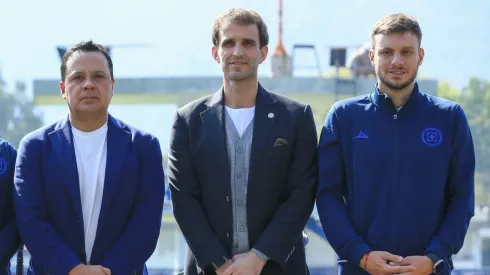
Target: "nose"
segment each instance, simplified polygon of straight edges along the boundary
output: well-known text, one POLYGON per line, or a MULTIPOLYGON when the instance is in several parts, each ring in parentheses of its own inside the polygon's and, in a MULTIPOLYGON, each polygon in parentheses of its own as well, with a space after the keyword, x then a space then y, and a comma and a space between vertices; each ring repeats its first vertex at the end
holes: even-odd
POLYGON ((87 77, 84 82, 82 87, 84 91, 85 90, 93 89, 94 87, 92 79, 89 77, 87 77))
POLYGON ((237 46, 236 44, 233 50, 233 55, 236 56, 242 56, 243 54, 243 49, 241 45, 237 44, 237 46))
POLYGON ((395 65, 403 65, 403 58, 401 54, 399 53, 395 53, 393 56, 392 64, 395 65))

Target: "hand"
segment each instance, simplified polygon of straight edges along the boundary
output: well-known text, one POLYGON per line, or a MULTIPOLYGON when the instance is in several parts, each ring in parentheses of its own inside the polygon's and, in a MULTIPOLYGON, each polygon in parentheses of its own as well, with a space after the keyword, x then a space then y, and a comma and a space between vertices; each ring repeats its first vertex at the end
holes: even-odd
POLYGON ((221 275, 259 275, 263 268, 265 264, 253 251, 245 253, 236 255, 233 258, 233 264, 225 270, 225 272, 221 275))
POLYGON ((75 267, 69 272, 69 275, 110 275, 111 271, 108 269, 102 266, 98 265, 88 265, 80 264, 75 267))
POLYGON ((364 269, 370 274, 376 275, 381 274, 396 274, 410 272, 415 271, 417 268, 411 265, 398 265, 403 261, 403 257, 399 256, 383 251, 373 251, 364 255, 361 260, 360 266, 364 269), (389 264, 389 262, 393 262, 395 264, 389 264))
POLYGON ((397 263, 397 265, 404 266, 414 266, 417 268, 415 271, 402 273, 400 274, 406 275, 410 274, 411 275, 428 275, 433 273, 433 263, 431 259, 429 257, 425 256, 411 256, 405 258, 399 263, 397 263))
POLYGON ((222 275, 227 268, 232 265, 233 261, 231 260, 227 260, 227 262, 220 267, 215 270, 216 274, 218 275, 222 275))
POLYGON ((111 270, 107 268, 100 265, 91 266, 93 265, 89 266, 89 268, 94 268, 94 270, 98 270, 102 269, 103 273, 103 274, 107 275, 111 275, 111 270))

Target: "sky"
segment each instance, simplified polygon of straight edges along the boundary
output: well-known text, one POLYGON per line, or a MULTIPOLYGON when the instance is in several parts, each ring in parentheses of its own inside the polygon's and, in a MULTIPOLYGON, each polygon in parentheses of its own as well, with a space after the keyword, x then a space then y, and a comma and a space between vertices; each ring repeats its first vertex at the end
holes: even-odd
MULTIPOLYGON (((59 79, 59 60, 56 45, 70 46, 81 40, 91 39, 105 45, 113 45, 113 56, 115 77, 200 76, 220 76, 220 68, 211 57, 211 29, 214 19, 228 8, 239 7, 257 10, 266 21, 270 35, 270 52, 274 50, 278 37, 278 0, 132 0, 87 0, 83 1, 63 0, 0 0, 0 68, 2 76, 10 88, 15 86, 15 81, 25 81, 29 90, 34 79, 59 79)), ((419 72, 420 76, 446 81, 458 88, 464 87, 470 77, 478 77, 490 80, 490 51, 488 45, 490 38, 490 0, 422 0, 400 1, 378 0, 348 0, 342 1, 320 0, 284 0, 284 43, 289 54, 295 43, 315 45, 323 71, 328 70, 329 47, 347 46, 350 51, 368 41, 371 28, 376 21, 388 13, 402 12, 416 17, 421 25, 423 36, 422 42, 426 55, 419 72)), ((314 65, 314 52, 298 51, 294 61, 303 73, 308 73, 303 67, 314 65)), ((269 57, 260 67, 259 72, 262 76, 270 75, 269 57)))

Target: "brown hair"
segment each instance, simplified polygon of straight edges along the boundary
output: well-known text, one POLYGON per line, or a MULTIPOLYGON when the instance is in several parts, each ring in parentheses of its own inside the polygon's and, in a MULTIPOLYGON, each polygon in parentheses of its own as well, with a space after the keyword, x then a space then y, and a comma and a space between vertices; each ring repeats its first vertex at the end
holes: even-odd
POLYGON ((374 49, 374 37, 379 34, 387 35, 395 33, 402 34, 406 32, 411 32, 418 38, 420 47, 421 43, 422 37, 422 32, 418 22, 415 18, 401 13, 396 14, 392 14, 385 17, 378 21, 373 27, 371 34, 371 39, 374 49))
POLYGON ((259 33, 259 40, 260 48, 268 45, 269 41, 269 37, 266 24, 261 17, 257 12, 251 10, 247 10, 240 8, 234 8, 228 10, 222 14, 218 17, 216 19, 213 25, 212 34, 212 41, 214 46, 218 46, 220 42, 220 31, 223 25, 231 23, 234 24, 242 25, 242 26, 254 24, 257 26, 259 33))

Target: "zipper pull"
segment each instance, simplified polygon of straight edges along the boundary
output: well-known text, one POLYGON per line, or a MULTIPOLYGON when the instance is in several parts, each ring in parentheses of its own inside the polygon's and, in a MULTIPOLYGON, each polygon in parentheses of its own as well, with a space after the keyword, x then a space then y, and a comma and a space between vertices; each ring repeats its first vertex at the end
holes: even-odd
POLYGON ((395 119, 393 120, 396 120, 398 116, 397 114, 394 114, 393 118, 395 119))

